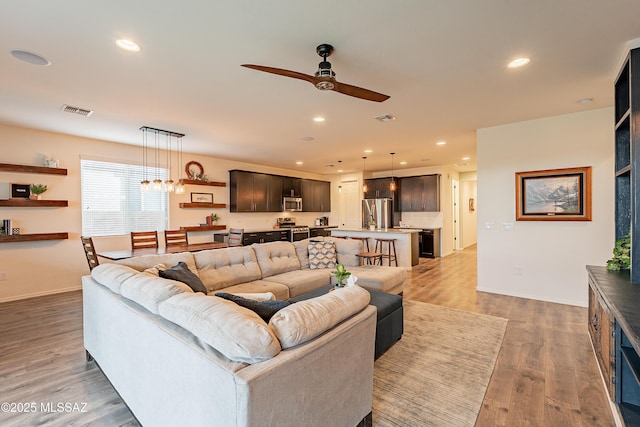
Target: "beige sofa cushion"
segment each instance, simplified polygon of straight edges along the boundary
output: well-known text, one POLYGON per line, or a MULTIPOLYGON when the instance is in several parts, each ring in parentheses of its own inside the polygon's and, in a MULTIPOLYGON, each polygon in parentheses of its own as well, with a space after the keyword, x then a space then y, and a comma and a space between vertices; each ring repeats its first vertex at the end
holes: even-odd
MULTIPOLYGON (((285 300, 290 298, 290 294, 289 289, 286 285, 272 281, 262 280, 257 280, 249 282, 235 285, 223 288, 220 291, 231 293, 236 293, 269 292, 273 294, 276 300, 285 300)), ((210 296, 219 290, 209 292, 210 296)))
POLYGON ((289 298, 295 297, 311 291, 323 286, 330 285, 331 269, 305 269, 303 270, 297 270, 272 276, 267 279, 270 281, 280 283, 288 288, 289 298))
POLYGON ((135 273, 137 274, 129 278, 122 283, 121 290, 122 296, 139 304, 154 314, 158 314, 158 305, 162 302, 171 297, 180 293, 193 293, 193 290, 186 284, 176 281, 153 276, 145 273, 135 273))
POLYGON ((213 296, 205 296, 200 293, 183 293, 172 297, 159 304, 159 312, 161 316, 187 330, 217 350, 230 360, 248 363, 256 363, 273 358, 281 351, 281 347, 275 335, 263 320, 255 313, 232 302, 213 296))
POLYGON ((337 262, 348 267, 354 267, 359 265, 359 259, 356 255, 363 252, 362 247, 363 245, 361 241, 352 239, 344 239, 328 237, 324 240, 334 242, 336 248, 337 262))
POLYGON ((121 294, 121 285, 125 280, 138 274, 138 271, 130 267, 125 266, 112 263, 108 263, 104 264, 97 265, 91 272, 91 275, 94 280, 106 287, 116 294, 121 294))
POLYGON ((260 244, 254 244, 250 246, 254 250, 263 278, 269 277, 278 274, 300 269, 300 262, 296 254, 295 246, 290 242, 279 241, 260 244))
POLYGON ((164 264, 168 267, 172 267, 180 262, 184 262, 192 272, 198 276, 198 270, 197 270, 193 254, 189 252, 180 252, 182 253, 169 254, 153 255, 137 256, 122 260, 116 261, 117 264, 128 266, 136 270, 141 271, 151 268, 160 264, 164 264))
POLYGON ((250 282, 261 278, 261 271, 256 259, 255 252, 249 247, 234 247, 230 248, 201 251, 194 254, 195 264, 197 268, 201 279, 210 292, 241 283, 250 282))
MULTIPOLYGON (((347 270, 358 278, 357 284, 367 289, 390 293, 401 293, 403 290, 403 285, 407 278, 407 270, 402 267, 376 266, 351 267, 347 270)), ((335 277, 333 277, 331 282, 335 284, 335 277)))
POLYGON ((370 293, 356 285, 335 290, 319 297, 297 302, 280 310, 270 319, 269 326, 277 337, 283 349, 289 348, 301 344, 314 338, 356 313, 361 312, 370 302, 370 293))

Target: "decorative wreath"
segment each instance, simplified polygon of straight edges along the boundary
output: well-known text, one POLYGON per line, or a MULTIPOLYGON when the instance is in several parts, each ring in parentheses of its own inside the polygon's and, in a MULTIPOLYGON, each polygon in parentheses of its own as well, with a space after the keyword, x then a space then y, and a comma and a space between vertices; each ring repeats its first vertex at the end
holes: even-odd
POLYGON ((204 176, 204 171, 203 166, 198 162, 194 161, 190 161, 186 164, 185 169, 185 171, 189 179, 202 179, 204 176))

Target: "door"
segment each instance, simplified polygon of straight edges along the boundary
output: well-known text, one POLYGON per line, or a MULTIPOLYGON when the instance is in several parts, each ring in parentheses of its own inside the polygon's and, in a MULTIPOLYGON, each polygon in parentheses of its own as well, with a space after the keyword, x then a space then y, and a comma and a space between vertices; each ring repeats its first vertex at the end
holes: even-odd
POLYGON ((460 243, 460 237, 459 206, 459 195, 458 186, 459 184, 457 180, 452 180, 452 211, 453 219, 452 217, 453 227, 453 250, 461 250, 460 243))
POLYGON ((359 191, 360 189, 357 181, 342 182, 342 191, 340 194, 340 206, 342 207, 341 212, 340 223, 342 227, 358 229, 362 227, 361 204, 359 191))

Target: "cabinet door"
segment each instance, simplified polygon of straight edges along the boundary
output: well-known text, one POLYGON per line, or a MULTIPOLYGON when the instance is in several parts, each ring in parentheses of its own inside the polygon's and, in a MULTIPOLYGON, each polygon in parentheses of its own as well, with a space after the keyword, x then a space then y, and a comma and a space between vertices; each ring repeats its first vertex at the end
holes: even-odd
POLYGON ((253 212, 253 174, 248 172, 238 171, 230 171, 230 212, 253 212))
POLYGON ((423 202, 424 182, 423 177, 411 177, 410 180, 410 188, 409 193, 410 203, 410 207, 409 211, 418 212, 423 210, 423 202))
POLYGON ((260 243, 260 238, 259 233, 244 233, 243 236, 243 245, 245 246, 250 245, 254 243, 260 243))
POLYGON ((282 210, 283 177, 279 176, 271 175, 268 178, 267 211, 272 212, 281 212, 282 210))
POLYGON ((319 181, 316 185, 316 194, 318 201, 319 207, 319 212, 328 212, 331 210, 330 189, 330 182, 319 181))
POLYGON ((268 202, 269 176, 265 174, 253 173, 253 202, 254 212, 268 212, 268 202))
POLYGON ((391 191, 390 186, 391 182, 391 178, 381 178, 377 180, 377 198, 389 198, 393 199, 395 195, 393 191, 391 191))
POLYGON ((282 197, 301 197, 301 179, 292 177, 283 177, 283 186, 282 197))
POLYGON ((313 199, 314 195, 314 181, 305 179, 301 180, 301 193, 303 208, 303 212, 315 212, 314 207, 315 208, 313 199))
POLYGON ((435 212, 440 211, 439 183, 439 175, 428 175, 423 177, 424 187, 423 210, 427 212, 435 212))
POLYGON ((411 189, 413 185, 414 179, 409 177, 410 178, 399 178, 399 190, 397 196, 398 201, 399 199, 399 210, 402 212, 410 212, 412 208, 412 204, 411 189))
POLYGON ((377 198, 377 180, 373 179, 367 179, 364 181, 367 187, 367 191, 363 193, 363 197, 366 199, 370 199, 377 198))

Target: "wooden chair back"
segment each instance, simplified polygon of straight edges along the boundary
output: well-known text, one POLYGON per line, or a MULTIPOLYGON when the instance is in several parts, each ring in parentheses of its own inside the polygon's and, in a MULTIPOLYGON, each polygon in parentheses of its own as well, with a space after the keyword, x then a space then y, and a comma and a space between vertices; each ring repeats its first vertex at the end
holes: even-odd
POLYGON ((228 243, 230 247, 235 246, 242 246, 243 244, 243 237, 244 229, 229 228, 229 232, 228 243))
POLYGON ((98 257, 95 250, 93 242, 91 237, 87 237, 81 236, 81 239, 87 260, 90 271, 99 264, 98 257))
POLYGON ((158 239, 156 231, 151 231, 147 232, 131 232, 131 244, 132 250, 146 248, 158 248, 158 239))
POLYGON ((186 230, 164 230, 165 242, 165 246, 180 245, 184 245, 188 244, 188 238, 186 230))

